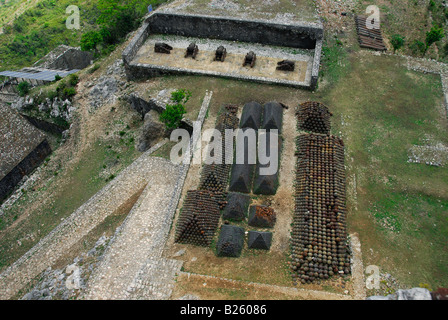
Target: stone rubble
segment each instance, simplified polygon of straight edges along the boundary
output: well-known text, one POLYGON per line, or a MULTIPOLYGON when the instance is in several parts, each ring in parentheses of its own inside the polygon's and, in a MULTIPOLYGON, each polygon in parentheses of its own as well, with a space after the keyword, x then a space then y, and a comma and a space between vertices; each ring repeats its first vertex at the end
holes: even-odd
POLYGON ((395 293, 385 296, 372 296, 367 298, 366 300, 432 300, 431 292, 427 289, 421 288, 413 288, 411 289, 405 289, 407 290, 400 289, 395 293))
POLYGON ((84 252, 73 260, 73 263, 64 268, 54 270, 50 267, 41 274, 41 279, 36 286, 21 298, 21 300, 51 300, 55 299, 62 300, 66 300, 75 299, 86 287, 86 283, 91 273, 97 266, 103 257, 104 250, 110 240, 111 239, 103 235, 88 252, 84 252))
POLYGON ((89 96, 91 111, 94 111, 102 106, 106 104, 113 104, 117 101, 118 97, 118 92, 125 88, 126 82, 121 80, 117 80, 115 77, 107 76, 102 76, 94 82, 98 84, 95 84, 89 92, 89 96))

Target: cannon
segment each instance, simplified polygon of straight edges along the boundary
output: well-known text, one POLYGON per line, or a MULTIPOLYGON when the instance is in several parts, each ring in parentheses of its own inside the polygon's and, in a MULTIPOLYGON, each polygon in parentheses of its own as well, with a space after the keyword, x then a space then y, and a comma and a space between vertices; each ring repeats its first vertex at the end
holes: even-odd
POLYGON ((191 42, 186 51, 185 58, 189 57, 190 55, 194 60, 198 52, 198 47, 195 42, 191 42))
POLYGON ((251 69, 254 65, 256 60, 256 54, 252 51, 251 51, 247 53, 244 60, 243 66, 250 65, 251 69))
POLYGON ((295 67, 295 62, 290 60, 283 60, 279 62, 278 61, 276 70, 290 71, 294 71, 295 67))
POLYGON ((155 42, 154 50, 155 52, 160 53, 170 54, 170 53, 173 48, 174 47, 169 46, 168 44, 164 43, 157 42, 156 44, 155 42))
POLYGON ((219 46, 216 51, 214 61, 219 61, 224 62, 226 55, 226 48, 222 46, 219 46))

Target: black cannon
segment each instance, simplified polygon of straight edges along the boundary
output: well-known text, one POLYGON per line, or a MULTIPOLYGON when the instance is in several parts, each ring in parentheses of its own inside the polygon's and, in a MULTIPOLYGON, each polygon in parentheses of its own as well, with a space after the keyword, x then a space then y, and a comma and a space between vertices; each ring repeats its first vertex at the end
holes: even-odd
POLYGON ((194 59, 195 59, 198 52, 198 47, 195 42, 191 42, 186 51, 185 58, 186 58, 190 56, 194 59))
POLYGON ((224 62, 226 55, 226 48, 222 46, 219 46, 216 51, 214 61, 219 61, 224 62))
POLYGON ((254 65, 256 60, 256 54, 252 51, 250 51, 250 52, 246 54, 244 61, 243 66, 250 65, 251 69, 254 65))
POLYGON ((290 71, 294 71, 295 67, 295 62, 290 60, 283 60, 279 62, 278 61, 276 70, 290 71))
POLYGON ((168 44, 164 43, 157 42, 156 44, 155 42, 154 50, 155 52, 160 53, 170 54, 170 53, 173 48, 174 47, 169 46, 168 44))

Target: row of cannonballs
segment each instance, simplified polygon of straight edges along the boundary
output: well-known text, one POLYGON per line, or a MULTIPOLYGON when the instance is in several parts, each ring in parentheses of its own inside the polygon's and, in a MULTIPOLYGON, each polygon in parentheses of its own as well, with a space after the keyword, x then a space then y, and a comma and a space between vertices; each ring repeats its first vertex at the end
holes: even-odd
MULTIPOLYGON (((175 241, 179 243, 186 243, 201 246, 209 246, 219 225, 220 212, 226 205, 228 179, 231 165, 225 164, 223 160, 221 164, 216 164, 204 165, 201 175, 199 190, 192 190, 188 191, 176 228, 176 232, 175 241)), ((223 134, 226 129, 234 129, 238 127, 239 120, 237 116, 238 108, 232 105, 223 107, 225 108, 217 120, 216 128, 223 134)), ((222 161, 226 155, 223 152, 222 161)))
MULTIPOLYGON (((295 283, 311 283, 320 279, 327 279, 334 275, 344 275, 350 273, 350 252, 347 243, 345 196, 344 145, 342 139, 328 134, 312 133, 300 134, 297 140, 297 154, 295 204, 291 242, 292 253, 291 258, 291 266, 292 276, 295 283)), ((316 103, 311 105, 317 110, 307 110, 308 114, 318 114, 329 115, 325 112, 321 113, 322 105, 316 103)))
MULTIPOLYGON (((202 169, 199 189, 204 190, 208 190, 214 193, 219 203, 220 209, 224 208, 226 204, 225 197, 226 199, 226 193, 230 171, 231 165, 225 163, 226 156, 226 152, 233 152, 233 150, 227 151, 225 144, 225 139, 222 139, 222 152, 220 156, 221 163, 213 164, 204 164, 202 169)), ((239 122, 238 116, 237 118, 238 107, 234 105, 225 105, 223 112, 218 117, 215 128, 220 131, 221 135, 224 136, 227 129, 237 129, 239 122)))
MULTIPOLYGON (((277 70, 290 71, 294 71, 295 67, 295 62, 291 60, 282 60, 277 63, 277 70)), ((192 57, 191 58, 195 59, 199 50, 198 46, 195 42, 191 42, 187 48, 184 58, 192 57)), ((154 48, 154 52, 161 53, 170 54, 171 50, 174 48, 165 43, 156 42, 154 48)), ((243 66, 249 66, 250 68, 254 67, 257 57, 253 51, 249 51, 246 55, 243 62, 243 66)), ((214 61, 219 61, 224 62, 227 54, 227 50, 224 46, 220 46, 216 49, 215 54, 214 61)))

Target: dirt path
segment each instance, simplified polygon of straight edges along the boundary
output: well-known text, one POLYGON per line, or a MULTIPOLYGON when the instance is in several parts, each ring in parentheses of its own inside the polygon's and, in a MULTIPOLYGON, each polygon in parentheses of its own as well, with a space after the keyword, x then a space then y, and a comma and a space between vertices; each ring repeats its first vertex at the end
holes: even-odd
POLYGON ((352 300, 351 296, 322 291, 301 289, 292 287, 279 286, 260 283, 229 279, 185 272, 180 272, 177 282, 177 290, 173 295, 172 299, 177 299, 187 294, 193 294, 204 300, 227 299, 233 299, 256 300, 260 299, 265 300, 285 300, 289 299, 300 300, 352 300), (184 282, 188 282, 188 292, 182 289, 184 282))

